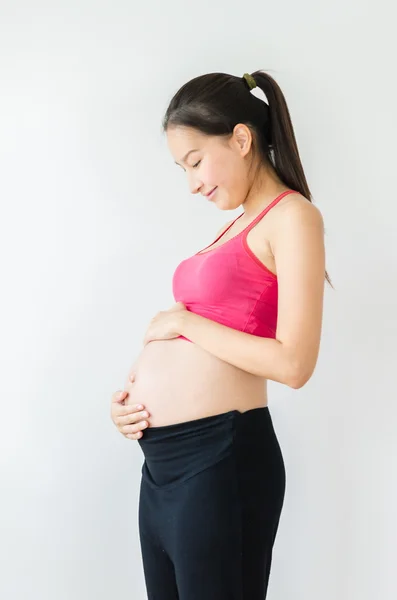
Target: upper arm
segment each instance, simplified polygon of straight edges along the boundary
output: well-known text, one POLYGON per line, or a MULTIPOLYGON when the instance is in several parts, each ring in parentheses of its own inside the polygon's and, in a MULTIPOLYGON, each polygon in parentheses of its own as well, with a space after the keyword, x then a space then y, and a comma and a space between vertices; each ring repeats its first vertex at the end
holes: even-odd
POLYGON ((278 290, 278 315, 276 339, 284 345, 290 356, 293 366, 294 387, 300 387, 310 379, 316 364, 319 351, 322 324, 325 272, 324 223, 319 209, 306 200, 286 203, 280 215, 281 223, 274 235, 272 246, 277 270, 278 290))

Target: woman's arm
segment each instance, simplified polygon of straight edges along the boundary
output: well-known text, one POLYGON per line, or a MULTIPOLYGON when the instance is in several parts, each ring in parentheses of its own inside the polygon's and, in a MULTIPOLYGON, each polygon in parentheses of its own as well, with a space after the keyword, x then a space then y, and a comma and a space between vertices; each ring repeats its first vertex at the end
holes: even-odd
POLYGON ((181 311, 179 329, 181 334, 217 357, 243 370, 287 385, 296 389, 302 387, 310 378, 315 368, 319 351, 322 323, 325 269, 324 228, 323 219, 319 209, 302 197, 302 201, 287 202, 279 213, 280 223, 271 242, 276 264, 278 284, 278 316, 276 338, 265 338, 235 330, 189 311, 181 311))

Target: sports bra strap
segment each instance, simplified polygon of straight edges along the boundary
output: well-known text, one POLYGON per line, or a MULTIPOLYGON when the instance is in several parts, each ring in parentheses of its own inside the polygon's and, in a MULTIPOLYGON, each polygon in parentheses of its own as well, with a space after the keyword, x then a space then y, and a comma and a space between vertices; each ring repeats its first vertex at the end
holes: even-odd
POLYGON ((281 194, 274 199, 270 204, 266 206, 264 210, 262 210, 252 222, 248 225, 244 231, 246 235, 270 210, 283 198, 283 197, 291 193, 296 193, 296 191, 294 190, 287 190, 281 194))
MULTIPOLYGON (((288 194, 297 192, 291 189, 287 190, 278 196, 263 210, 259 213, 255 219, 238 234, 234 237, 236 238, 241 234, 246 237, 248 233, 268 211, 284 197, 288 194)), ((207 250, 216 243, 219 239, 223 237, 228 230, 232 227, 235 222, 245 214, 244 210, 243 212, 234 219, 218 236, 215 240, 195 254, 198 255, 205 254, 204 250, 207 250)))
MULTIPOLYGON (((244 212, 243 212, 234 219, 218 236, 210 245, 210 246, 216 243, 232 226, 240 217, 244 215, 244 212)), ((209 246, 205 247, 208 248, 209 246)))

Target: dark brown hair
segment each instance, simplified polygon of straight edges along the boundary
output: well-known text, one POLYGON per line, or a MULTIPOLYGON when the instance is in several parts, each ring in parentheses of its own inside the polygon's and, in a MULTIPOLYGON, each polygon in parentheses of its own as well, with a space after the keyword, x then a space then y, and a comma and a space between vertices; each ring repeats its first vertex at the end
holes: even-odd
MULTIPOLYGON (((230 136, 236 124, 243 123, 250 127, 262 160, 271 165, 282 182, 291 189, 296 190, 312 203, 312 198, 302 165, 288 107, 284 96, 277 82, 261 69, 251 74, 257 85, 265 94, 269 104, 248 92, 250 88, 245 78, 223 73, 210 73, 193 78, 182 86, 172 98, 163 119, 162 126, 165 132, 169 126, 181 126, 193 128, 207 135, 230 136)), ((329 284, 333 286, 326 270, 325 277, 329 284)))

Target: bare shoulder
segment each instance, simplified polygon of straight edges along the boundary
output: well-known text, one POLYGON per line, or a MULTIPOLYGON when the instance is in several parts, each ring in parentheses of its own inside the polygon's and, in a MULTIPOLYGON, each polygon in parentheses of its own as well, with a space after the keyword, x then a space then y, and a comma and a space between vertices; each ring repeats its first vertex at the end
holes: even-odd
POLYGON ((278 205, 279 210, 274 212, 275 217, 282 219, 288 218, 293 219, 305 218, 313 220, 313 222, 323 223, 323 218, 320 209, 316 206, 304 196, 298 192, 287 195, 278 205))
POLYGON ((324 235, 324 223, 322 214, 319 208, 300 193, 294 193, 288 195, 279 202, 269 214, 273 212, 269 236, 269 241, 273 250, 276 245, 278 240, 285 239, 293 232, 300 232, 305 235, 311 232, 324 235))

